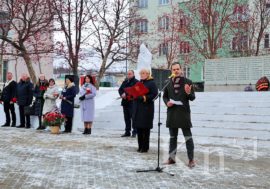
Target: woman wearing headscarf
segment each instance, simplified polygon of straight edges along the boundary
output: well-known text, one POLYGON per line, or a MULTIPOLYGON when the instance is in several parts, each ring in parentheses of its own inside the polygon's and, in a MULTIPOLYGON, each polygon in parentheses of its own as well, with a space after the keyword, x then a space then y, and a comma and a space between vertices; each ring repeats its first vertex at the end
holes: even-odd
POLYGON ((85 127, 83 134, 91 134, 91 130, 94 118, 95 108, 95 104, 96 88, 94 84, 93 78, 89 75, 88 75, 86 76, 85 76, 83 84, 80 90, 80 95, 79 99, 81 100, 81 107, 80 105, 81 112, 81 116, 82 120, 84 123, 84 129, 85 127))
POLYGON ((138 142, 138 152, 143 153, 148 152, 149 148, 150 136, 150 131, 153 127, 154 111, 154 99, 157 95, 158 93, 158 89, 153 79, 150 74, 150 70, 146 69, 142 69, 140 72, 140 76, 141 78, 140 82, 148 89, 148 92, 142 96, 140 96, 134 100, 133 109, 133 119, 134 127, 137 128, 138 138, 137 136, 138 142))
POLYGON ((71 133, 72 129, 72 125, 74 113, 74 100, 76 96, 76 91, 75 84, 72 82, 74 81, 72 77, 68 76, 70 77, 66 77, 65 82, 65 86, 60 97, 61 100, 62 98, 61 107, 61 112, 65 117, 65 128, 64 133, 71 133))

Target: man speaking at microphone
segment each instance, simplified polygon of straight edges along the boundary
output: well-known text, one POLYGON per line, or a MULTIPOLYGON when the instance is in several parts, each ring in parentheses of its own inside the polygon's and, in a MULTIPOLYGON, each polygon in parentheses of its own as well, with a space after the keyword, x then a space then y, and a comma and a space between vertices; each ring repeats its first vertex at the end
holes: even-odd
POLYGON ((195 166, 194 157, 194 145, 192 137, 191 129, 192 125, 191 121, 190 108, 189 101, 193 101, 195 99, 195 95, 194 90, 192 86, 192 81, 186 78, 182 77, 182 71, 181 67, 179 63, 173 63, 171 66, 172 75, 169 77, 170 79, 168 86, 164 90, 163 99, 167 107, 167 118, 166 125, 169 129, 170 134, 169 153, 169 158, 165 164, 175 164, 177 160, 175 160, 177 149, 177 143, 178 131, 180 127, 185 138, 188 158, 189 159, 188 166, 191 168, 195 166))

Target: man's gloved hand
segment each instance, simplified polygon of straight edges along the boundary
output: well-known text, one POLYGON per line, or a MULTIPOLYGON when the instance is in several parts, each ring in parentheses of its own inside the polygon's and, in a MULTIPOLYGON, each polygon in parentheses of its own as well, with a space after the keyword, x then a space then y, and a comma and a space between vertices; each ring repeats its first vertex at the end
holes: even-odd
POLYGON ((85 95, 84 95, 80 97, 79 96, 79 100, 83 101, 85 99, 85 95))

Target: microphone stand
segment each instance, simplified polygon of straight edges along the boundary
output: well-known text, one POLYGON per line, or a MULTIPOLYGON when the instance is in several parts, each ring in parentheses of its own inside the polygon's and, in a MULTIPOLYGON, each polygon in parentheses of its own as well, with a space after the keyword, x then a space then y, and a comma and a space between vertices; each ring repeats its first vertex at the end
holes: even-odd
POLYGON ((170 176, 174 176, 174 174, 172 173, 168 173, 163 171, 164 167, 161 168, 160 165, 160 127, 162 124, 160 119, 161 105, 161 94, 168 85, 170 82, 170 78, 172 77, 169 77, 169 79, 165 84, 162 89, 161 89, 157 95, 153 100, 154 101, 158 98, 159 98, 158 109, 158 152, 157 167, 154 169, 142 170, 138 170, 135 172, 156 172, 161 173, 163 172, 169 174, 170 176))

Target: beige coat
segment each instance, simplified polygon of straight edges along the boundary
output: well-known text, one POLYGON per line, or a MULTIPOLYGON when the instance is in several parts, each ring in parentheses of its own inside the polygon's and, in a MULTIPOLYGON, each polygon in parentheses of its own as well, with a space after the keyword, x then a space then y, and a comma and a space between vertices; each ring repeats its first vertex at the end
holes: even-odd
POLYGON ((43 108, 43 115, 48 112, 50 112, 56 109, 57 109, 56 102, 57 97, 56 97, 52 94, 59 94, 58 88, 55 84, 54 86, 50 86, 48 87, 46 92, 44 94, 44 98, 45 100, 43 108))

